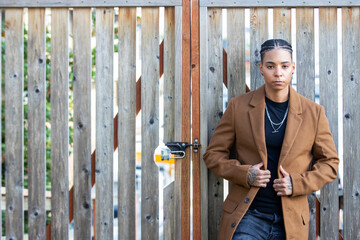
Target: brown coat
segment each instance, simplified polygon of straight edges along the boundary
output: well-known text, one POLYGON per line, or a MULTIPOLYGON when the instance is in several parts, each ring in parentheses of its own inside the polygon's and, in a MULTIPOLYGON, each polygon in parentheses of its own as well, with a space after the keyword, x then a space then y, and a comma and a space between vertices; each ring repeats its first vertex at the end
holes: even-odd
MULTIPOLYGON (((323 107, 303 97, 290 86, 289 101, 289 109, 285 134, 281 151, 279 162, 290 175, 293 185, 293 195, 281 198, 286 235, 286 239, 308 240, 309 211, 307 195, 318 190, 325 184, 334 180, 337 176, 337 170, 339 161, 327 119, 323 107), (309 170, 313 158, 315 162, 314 166, 309 170)), ((263 85, 258 90, 242 95, 231 100, 219 124, 215 130, 204 157, 205 164, 218 175, 232 182, 231 188, 222 208, 222 214, 218 236, 218 240, 231 240, 237 226, 253 200, 259 188, 249 186, 247 182, 247 174, 250 166, 262 162, 267 170, 267 155, 264 126, 265 108, 265 89, 263 85), (236 150, 237 159, 229 159, 230 149, 234 146, 236 150)), ((278 176, 282 176, 278 166, 278 176)))

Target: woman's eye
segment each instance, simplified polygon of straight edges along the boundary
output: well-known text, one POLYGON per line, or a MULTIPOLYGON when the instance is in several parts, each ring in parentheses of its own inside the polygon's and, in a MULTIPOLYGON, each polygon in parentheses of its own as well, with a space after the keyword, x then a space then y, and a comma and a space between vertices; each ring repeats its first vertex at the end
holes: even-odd
POLYGON ((288 65, 283 65, 283 69, 284 67, 285 69, 289 67, 288 65))
POLYGON ((272 66, 267 66, 268 69, 272 69, 274 67, 272 66))

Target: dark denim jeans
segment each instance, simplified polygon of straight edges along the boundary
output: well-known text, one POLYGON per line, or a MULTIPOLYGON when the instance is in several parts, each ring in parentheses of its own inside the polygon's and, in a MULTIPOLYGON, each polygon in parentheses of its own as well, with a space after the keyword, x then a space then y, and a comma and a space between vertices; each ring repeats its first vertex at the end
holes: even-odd
POLYGON ((272 214, 264 213, 260 212, 255 209, 253 210, 249 209, 240 222, 233 236, 233 240, 279 240, 286 239, 285 231, 284 226, 283 219, 282 215, 276 214, 272 214))

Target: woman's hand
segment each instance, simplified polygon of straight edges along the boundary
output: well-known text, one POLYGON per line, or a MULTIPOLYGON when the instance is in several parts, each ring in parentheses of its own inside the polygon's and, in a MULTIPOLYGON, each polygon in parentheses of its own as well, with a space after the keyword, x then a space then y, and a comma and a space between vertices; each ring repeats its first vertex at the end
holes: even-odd
POLYGON ((250 167, 247 178, 248 183, 250 186, 263 187, 265 188, 267 183, 270 181, 271 174, 269 170, 263 170, 259 169, 263 166, 263 163, 259 163, 250 167))
POLYGON ((284 177, 284 178, 279 179, 275 179, 274 182, 273 186, 278 196, 288 196, 292 195, 293 190, 292 183, 289 173, 288 173, 283 169, 281 165, 280 166, 280 170, 284 177))

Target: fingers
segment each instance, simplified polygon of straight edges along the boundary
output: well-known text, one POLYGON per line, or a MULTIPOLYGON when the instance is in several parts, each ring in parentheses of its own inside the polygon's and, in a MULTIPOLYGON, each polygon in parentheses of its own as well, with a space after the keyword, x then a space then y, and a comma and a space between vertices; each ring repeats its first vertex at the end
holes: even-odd
POLYGON ((275 191, 276 191, 278 196, 287 196, 292 194, 292 184, 291 180, 289 176, 287 176, 287 177, 279 179, 275 179, 274 182, 273 186, 275 191))
POLYGON ((285 177, 289 176, 289 173, 286 172, 280 164, 280 171, 284 176, 285 177))
POLYGON ((257 164, 256 164, 252 166, 253 168, 260 169, 262 166, 263 168, 263 163, 262 162, 257 164))
POLYGON ((271 175, 270 171, 266 170, 262 170, 260 169, 263 165, 263 163, 259 163, 250 167, 248 174, 248 184, 252 186, 261 187, 266 187, 266 184, 271 181, 270 180, 271 175))

